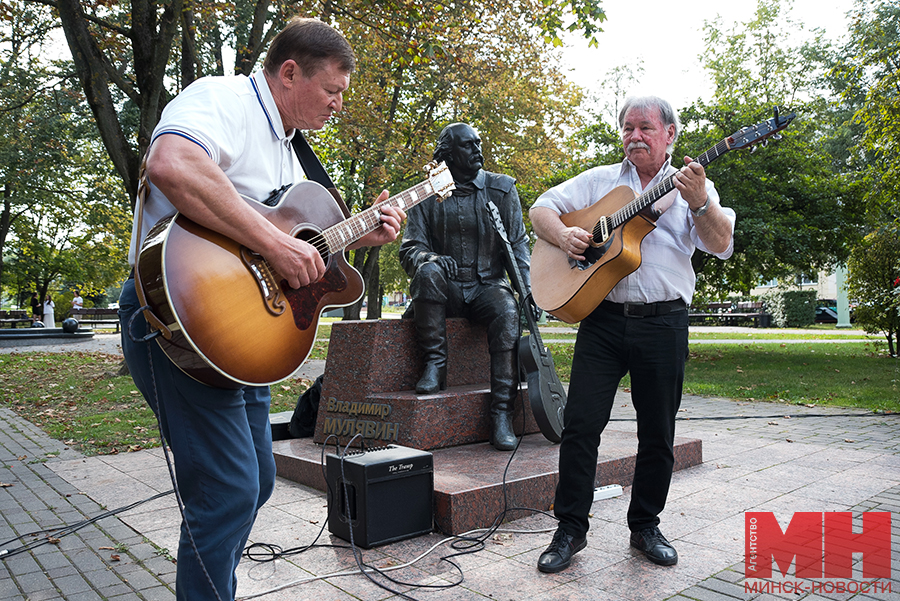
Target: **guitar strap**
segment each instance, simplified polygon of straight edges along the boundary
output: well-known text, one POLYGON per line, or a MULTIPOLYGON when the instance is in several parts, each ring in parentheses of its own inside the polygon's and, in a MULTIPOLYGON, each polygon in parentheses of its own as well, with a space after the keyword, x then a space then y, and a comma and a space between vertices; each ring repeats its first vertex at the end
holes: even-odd
MULTIPOLYGON (((172 336, 171 330, 151 311, 145 295, 140 272, 140 248, 136 248, 135 264, 133 269, 134 273, 136 293, 139 303, 152 330, 159 332, 166 340, 170 340, 172 336)), ((149 191, 146 170, 146 154, 140 166, 136 203, 137 232, 142 232, 142 226, 144 202, 149 191)))
POLYGON ((317 156, 300 130, 296 130, 291 142, 300 163, 308 179, 320 184, 327 189, 335 199, 341 210, 345 218, 349 218, 351 215, 349 210, 336 187, 327 173, 317 156))

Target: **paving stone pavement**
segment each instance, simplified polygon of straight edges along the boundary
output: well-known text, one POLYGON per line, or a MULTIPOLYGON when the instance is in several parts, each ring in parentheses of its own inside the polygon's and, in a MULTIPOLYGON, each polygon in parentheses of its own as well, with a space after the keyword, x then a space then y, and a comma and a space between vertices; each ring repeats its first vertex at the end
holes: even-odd
MULTIPOLYGON (((900 599, 900 416, 848 409, 798 406, 689 396, 684 398, 677 435, 702 439, 704 464, 675 473, 660 528, 679 550, 680 562, 672 567, 654 566, 629 547, 625 514, 630 493, 594 503, 587 548, 576 555, 569 569, 556 575, 540 574, 534 566, 555 527, 553 519, 543 514, 516 519, 486 539, 482 551, 452 558, 462 575, 455 568, 441 558, 456 552, 445 542, 412 566, 390 573, 403 584, 387 584, 417 600, 436 600, 687 600, 900 599), (792 568, 785 577, 763 580, 744 579, 744 519, 746 512, 772 512, 784 529, 795 512, 853 511, 858 532, 863 511, 889 511, 892 515, 892 577, 877 580, 878 589, 857 590, 863 582, 860 554, 854 554, 854 579, 841 582, 853 592, 838 592, 837 582, 796 579, 792 568), (434 585, 448 588, 414 589, 412 585, 434 585)), ((0 411, 0 552, 9 551, 0 561, 0 600, 78 599, 172 600, 175 568, 168 554, 177 547, 179 515, 171 494, 113 516, 101 517, 108 510, 138 502, 172 489, 161 449, 109 456, 83 457, 4 408, 0 411), (100 518, 69 535, 25 536, 25 544, 46 543, 18 553, 23 542, 12 538, 44 529, 70 526, 100 518)), ((334 575, 357 569, 353 552, 345 547, 320 546, 264 563, 244 560, 239 569, 239 597, 271 601, 312 599, 326 601, 400 599, 358 575, 334 575), (273 589, 297 581, 305 582, 279 591, 273 589)), ((319 491, 279 478, 274 495, 260 513, 250 540, 290 549, 311 545, 326 521, 326 498, 319 491)), ((446 539, 435 533, 361 552, 364 563, 382 568, 406 564, 446 539)), ((634 433, 635 426, 627 392, 622 391, 609 428, 634 433)), ((346 545, 324 532, 317 543, 346 545)))

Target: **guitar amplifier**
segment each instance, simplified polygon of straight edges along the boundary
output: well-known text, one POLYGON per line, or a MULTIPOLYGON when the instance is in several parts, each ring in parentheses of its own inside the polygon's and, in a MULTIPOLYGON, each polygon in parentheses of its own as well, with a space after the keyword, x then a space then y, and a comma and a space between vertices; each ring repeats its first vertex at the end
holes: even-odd
POLYGON ((428 452, 395 445, 389 445, 379 449, 349 453, 342 456, 331 454, 326 455, 326 478, 328 493, 328 524, 330 533, 351 542, 351 531, 354 544, 366 549, 431 532, 433 527, 433 455, 428 452))

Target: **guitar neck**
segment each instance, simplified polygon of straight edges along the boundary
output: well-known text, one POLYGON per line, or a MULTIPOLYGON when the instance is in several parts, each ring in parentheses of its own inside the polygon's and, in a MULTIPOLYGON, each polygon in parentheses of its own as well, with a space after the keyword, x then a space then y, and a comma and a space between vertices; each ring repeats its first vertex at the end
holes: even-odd
MULTIPOLYGON (((611 215, 609 217, 611 224, 610 230, 624 223, 635 216, 642 210, 651 205, 670 192, 675 189, 675 173, 665 178, 659 183, 643 193, 611 215)), ((724 139, 695 159, 704 168, 713 161, 731 150, 728 138, 724 139)))
POLYGON ((425 181, 407 190, 376 204, 369 208, 323 231, 320 236, 324 241, 330 255, 340 251, 381 226, 381 209, 388 206, 394 206, 405 210, 419 203, 436 194, 430 181, 425 181))
MULTIPOLYGON (((498 209, 492 201, 488 201, 488 207, 496 229, 504 244, 504 250, 509 264, 508 271, 510 279, 517 294, 524 304, 526 302, 533 305, 533 300, 529 295, 526 299, 522 277, 507 233, 498 209)), ((524 310, 526 320, 529 330, 538 343, 538 347, 542 349, 544 348, 540 335, 537 322, 530 307, 524 310)))

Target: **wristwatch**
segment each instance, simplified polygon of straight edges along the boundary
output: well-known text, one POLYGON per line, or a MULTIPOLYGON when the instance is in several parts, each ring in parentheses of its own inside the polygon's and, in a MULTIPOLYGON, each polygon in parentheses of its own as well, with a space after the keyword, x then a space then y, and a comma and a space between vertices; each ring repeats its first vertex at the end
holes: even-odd
POLYGON ((695 210, 690 208, 691 213, 696 217, 704 215, 707 211, 709 207, 710 203, 710 198, 708 195, 706 201, 702 206, 695 210))

